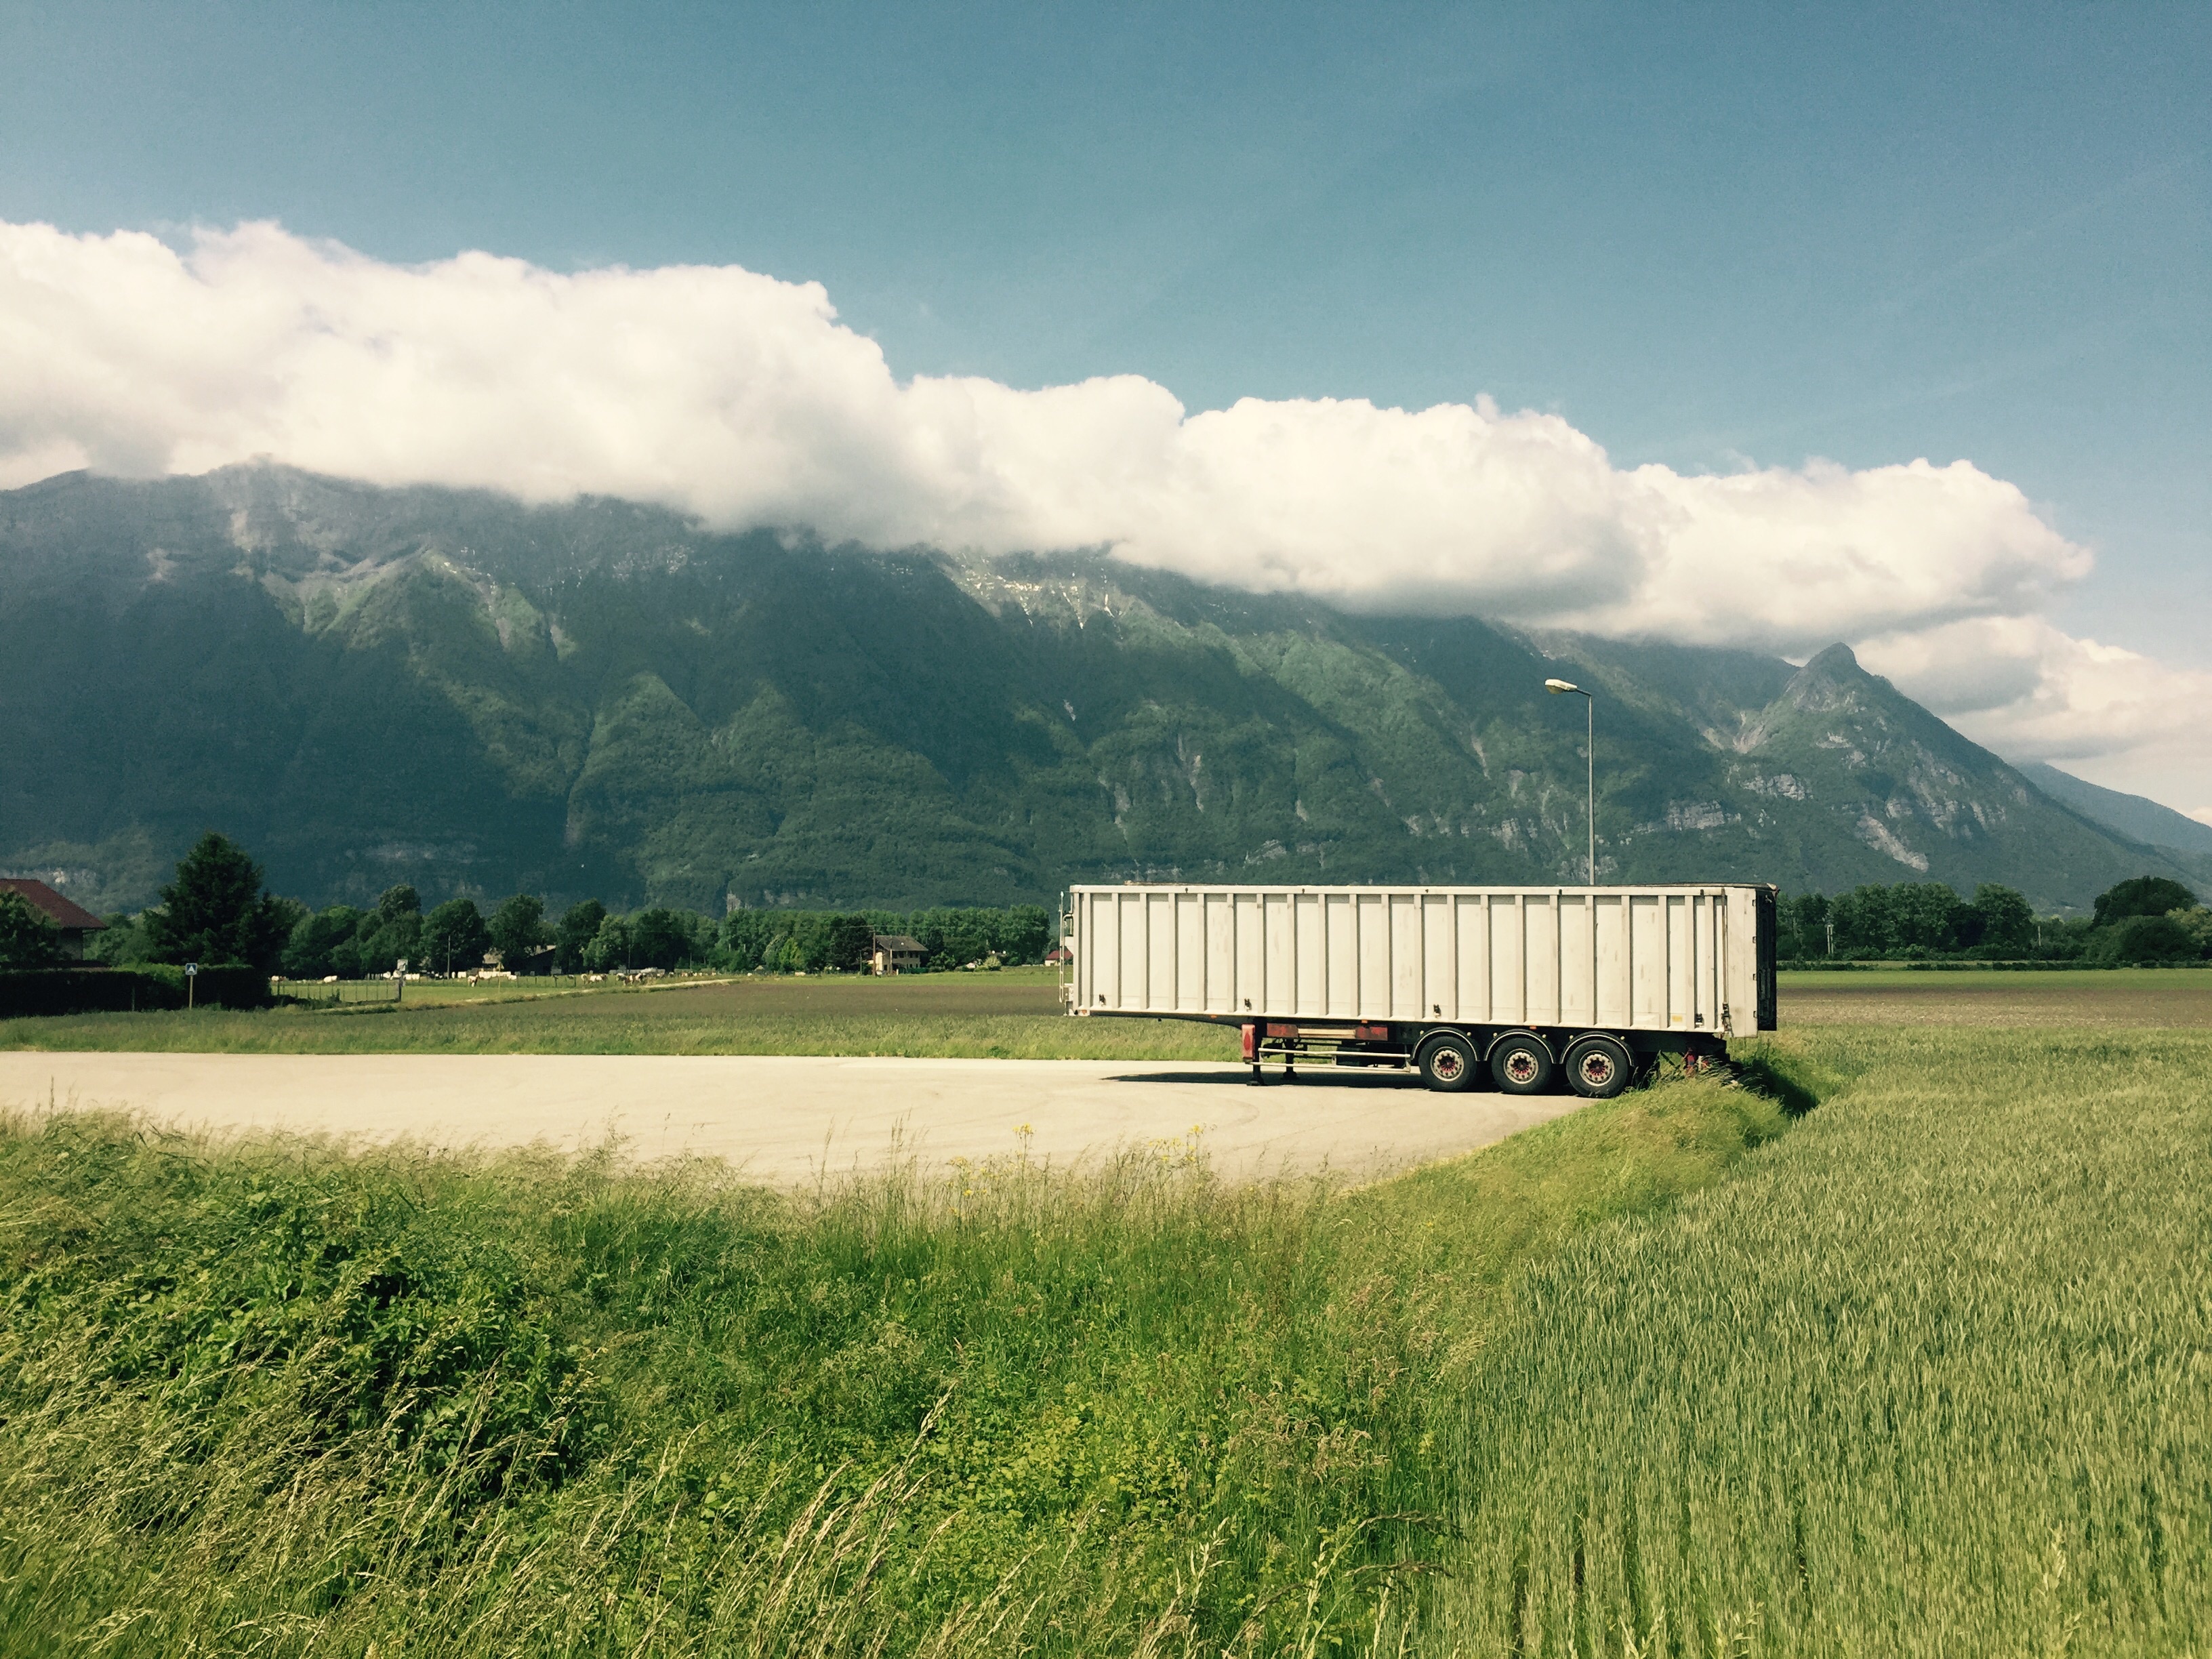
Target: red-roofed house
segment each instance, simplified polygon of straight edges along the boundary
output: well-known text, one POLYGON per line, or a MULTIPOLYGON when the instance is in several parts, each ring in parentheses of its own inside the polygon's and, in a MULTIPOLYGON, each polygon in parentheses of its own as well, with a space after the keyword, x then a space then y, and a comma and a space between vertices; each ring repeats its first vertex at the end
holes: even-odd
POLYGON ((89 934, 105 929, 106 924, 97 915, 60 894, 42 881, 24 878, 0 878, 0 892, 12 892, 21 897, 32 908, 46 915, 60 931, 60 948, 64 956, 73 960, 84 959, 89 934))

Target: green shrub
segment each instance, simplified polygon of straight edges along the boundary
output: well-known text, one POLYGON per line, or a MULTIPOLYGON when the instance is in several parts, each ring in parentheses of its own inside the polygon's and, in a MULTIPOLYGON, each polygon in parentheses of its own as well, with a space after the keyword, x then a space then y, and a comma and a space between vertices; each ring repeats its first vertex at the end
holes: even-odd
MULTIPOLYGON (((0 1018, 181 1009, 187 1006, 186 975, 181 968, 163 964, 146 964, 127 969, 58 967, 40 969, 0 971, 0 1018)), ((253 968, 232 965, 203 968, 190 994, 192 1006, 241 1010, 266 1007, 274 1001, 267 976, 253 968)))
POLYGON ((185 1004, 180 975, 174 985, 156 969, 55 969, 0 971, 0 1018, 94 1012, 181 1008, 185 1004))
POLYGON ((2198 943, 2189 927, 2172 916, 2159 915, 2130 916, 2094 933, 2082 960, 2094 966, 2115 966, 2142 962, 2191 961, 2200 954, 2198 943))
POLYGON ((137 970, 163 984, 174 1000, 167 1005, 174 1008, 186 1006, 188 996, 191 1006, 244 1010, 267 1007, 275 1000, 267 975, 256 968, 234 963, 202 966, 188 994, 185 969, 167 964, 149 964, 137 970))
POLYGON ((0 891, 0 969, 40 968, 61 960, 59 930, 51 920, 14 890, 0 891))

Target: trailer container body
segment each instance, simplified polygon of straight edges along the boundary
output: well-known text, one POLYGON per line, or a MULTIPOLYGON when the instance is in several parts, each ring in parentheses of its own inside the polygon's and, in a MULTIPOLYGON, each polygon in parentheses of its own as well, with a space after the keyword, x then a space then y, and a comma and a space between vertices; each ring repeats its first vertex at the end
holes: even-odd
MULTIPOLYGON (((1469 1050, 1479 1062, 1508 1034, 1533 1035, 1554 1062, 1579 1038, 1607 1039, 1617 1061, 1661 1054, 1721 1054, 1727 1036, 1775 1027, 1774 888, 1745 884, 1577 888, 1286 887, 1125 884, 1072 888, 1064 926, 1073 962, 1067 998, 1071 1014, 1197 1019, 1245 1026, 1247 1059, 1323 1057, 1322 1048, 1355 1063, 1419 1063, 1424 1044, 1455 1034, 1462 1070, 1469 1050)), ((1424 1068, 1436 1086, 1463 1086, 1424 1068)))

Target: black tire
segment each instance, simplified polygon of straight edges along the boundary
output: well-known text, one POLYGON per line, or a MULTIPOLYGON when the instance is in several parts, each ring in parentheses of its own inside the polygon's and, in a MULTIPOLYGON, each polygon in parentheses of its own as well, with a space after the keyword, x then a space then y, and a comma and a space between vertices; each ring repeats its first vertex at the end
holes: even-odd
POLYGON ((1552 1055, 1540 1040, 1529 1033, 1513 1033, 1503 1037, 1492 1048, 1490 1063, 1492 1075, 1500 1091, 1513 1095, 1533 1095, 1545 1092, 1552 1086, 1554 1067, 1552 1055))
POLYGON ((1564 1063, 1569 1085, 1577 1096, 1591 1099, 1609 1099, 1620 1094, 1633 1079, 1637 1069, 1635 1060, 1627 1048, 1613 1037, 1601 1035, 1581 1037, 1568 1048, 1564 1063))
POLYGON ((1416 1063, 1425 1086, 1431 1090, 1450 1092, 1466 1091, 1474 1085, 1479 1064, 1478 1057, 1469 1040, 1455 1033, 1445 1033, 1431 1037, 1419 1048, 1416 1063))

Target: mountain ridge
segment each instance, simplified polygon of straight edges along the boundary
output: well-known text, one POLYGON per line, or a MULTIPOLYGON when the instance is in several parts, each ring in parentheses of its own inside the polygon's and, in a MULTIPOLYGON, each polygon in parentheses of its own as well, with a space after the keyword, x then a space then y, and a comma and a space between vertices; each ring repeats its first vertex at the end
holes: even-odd
POLYGON ((2185 855, 2194 860, 2212 860, 2212 827, 2148 798, 2097 786, 2047 763, 2030 763, 2019 769, 2054 799, 2131 841, 2185 855))
POLYGON ((691 905, 1003 902, 1044 898, 1069 880, 1128 878, 1553 882, 1582 878, 1583 714, 1540 688, 1562 666, 1598 691, 1600 879, 1772 878, 1795 889, 1904 878, 2006 881, 2045 906, 2080 905, 2116 878, 2183 867, 2066 806, 1832 647, 1801 668, 1756 654, 1517 629, 1468 617, 1360 617, 1297 596, 1223 590, 1088 554, 967 559, 927 549, 878 554, 787 533, 719 534, 665 508, 602 500, 535 507, 483 492, 381 489, 263 464, 143 483, 71 474, 0 495, 0 642, 25 669, 3 688, 0 864, 69 872, 80 896, 143 902, 150 873, 202 827, 225 827, 265 858, 276 884, 316 900, 367 897, 395 880, 496 897, 513 890, 691 905))

